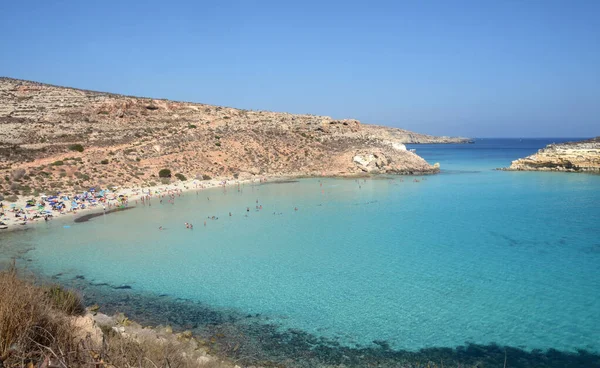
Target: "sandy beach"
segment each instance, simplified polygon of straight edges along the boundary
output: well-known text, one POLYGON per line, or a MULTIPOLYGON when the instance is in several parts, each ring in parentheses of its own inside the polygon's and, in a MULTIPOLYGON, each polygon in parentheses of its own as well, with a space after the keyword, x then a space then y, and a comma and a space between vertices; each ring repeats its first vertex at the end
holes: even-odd
POLYGON ((143 199, 154 199, 161 195, 172 194, 203 190, 218 187, 226 187, 250 184, 257 184, 271 181, 288 180, 289 176, 283 177, 274 176, 248 179, 220 179, 202 180, 194 179, 147 187, 117 188, 107 191, 103 201, 98 201, 84 208, 74 207, 71 199, 77 194, 69 193, 60 193, 60 198, 66 197, 70 200, 62 200, 66 207, 61 210, 54 210, 47 202, 42 209, 40 203, 44 203, 42 198, 47 198, 46 195, 35 196, 19 196, 18 200, 14 202, 2 201, 3 207, 3 214, 0 219, 3 224, 0 232, 26 230, 38 224, 47 222, 44 217, 48 214, 48 221, 63 220, 96 213, 109 212, 122 208, 135 207, 143 199), (27 201, 35 200, 35 205, 27 207, 27 201), (20 216, 15 215, 20 212, 20 216))

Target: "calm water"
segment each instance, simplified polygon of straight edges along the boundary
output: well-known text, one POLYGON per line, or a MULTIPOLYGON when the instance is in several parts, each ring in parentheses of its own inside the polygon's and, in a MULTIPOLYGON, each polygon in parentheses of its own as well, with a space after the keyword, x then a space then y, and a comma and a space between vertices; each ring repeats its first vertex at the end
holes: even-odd
POLYGON ((151 206, 114 214, 64 228, 59 222, 17 235, 2 234, 0 248, 5 257, 20 255, 29 268, 45 276, 60 274, 59 280, 84 279, 89 285, 130 286, 129 295, 163 295, 198 302, 217 311, 259 316, 283 330, 290 328, 318 337, 325 337, 346 347, 367 347, 383 341, 393 350, 412 351, 433 347, 454 347, 470 343, 485 345, 493 343, 523 349, 600 352, 600 176, 581 174, 508 172, 492 170, 559 140, 484 140, 468 145, 415 145, 416 152, 432 163, 441 162, 443 173, 413 182, 414 177, 391 177, 368 180, 311 179, 285 184, 271 184, 212 190, 186 194, 173 204, 153 202, 151 206), (194 231, 184 229, 184 222, 194 223, 194 231), (256 212, 256 200, 263 209, 256 212), (214 214, 219 220, 205 220, 214 214))

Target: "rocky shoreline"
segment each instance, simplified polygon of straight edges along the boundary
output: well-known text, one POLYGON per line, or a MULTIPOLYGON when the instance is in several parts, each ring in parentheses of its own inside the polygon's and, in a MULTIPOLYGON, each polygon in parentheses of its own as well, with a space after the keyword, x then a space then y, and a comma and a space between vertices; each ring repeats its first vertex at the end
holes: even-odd
POLYGON ((570 142, 559 144, 550 144, 533 155, 513 161, 510 167, 501 169, 508 171, 548 171, 600 173, 600 137, 596 137, 585 141, 570 142))
POLYGON ((463 346, 451 347, 430 347, 415 351, 395 349, 386 340, 376 340, 368 345, 349 345, 345 342, 319 336, 298 329, 284 329, 266 316, 256 314, 244 315, 231 311, 217 310, 193 301, 124 290, 116 290, 106 286, 103 293, 101 287, 92 287, 85 279, 76 279, 73 287, 83 290, 89 302, 99 302, 101 311, 109 316, 100 314, 100 319, 93 317, 97 325, 106 325, 127 336, 154 335, 162 338, 179 340, 196 349, 196 353, 209 359, 234 362, 244 367, 288 367, 293 368, 332 367, 414 367, 426 365, 433 367, 466 367, 501 366, 506 359, 511 367, 533 368, 546 367, 587 367, 596 365, 600 358, 597 353, 582 350, 578 353, 550 349, 546 351, 537 350, 528 351, 518 347, 467 343, 463 346))

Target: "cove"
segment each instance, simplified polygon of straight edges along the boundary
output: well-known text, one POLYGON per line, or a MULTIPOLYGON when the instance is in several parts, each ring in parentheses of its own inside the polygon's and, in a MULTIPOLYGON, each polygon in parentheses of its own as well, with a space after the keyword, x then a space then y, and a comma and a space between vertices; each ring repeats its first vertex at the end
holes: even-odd
POLYGON ((17 234, 4 234, 0 241, 3 258, 17 257, 29 270, 66 284, 81 285, 88 298, 115 310, 122 310, 154 322, 193 327, 208 333, 215 328, 241 329, 251 336, 270 336, 261 348, 266 358, 276 361, 286 356, 299 360, 311 349, 321 353, 319 362, 343 364, 346 355, 357 366, 359 355, 386 357, 390 362, 441 355, 447 360, 466 361, 481 354, 496 362, 504 357, 505 347, 535 367, 554 353, 554 361, 592 366, 600 349, 597 338, 600 316, 599 287, 600 245, 596 237, 600 215, 600 177, 583 174, 503 172, 493 170, 532 150, 539 142, 526 142, 529 146, 520 149, 520 142, 484 142, 460 146, 416 146, 418 153, 431 162, 442 162, 442 174, 424 177, 387 177, 375 179, 304 179, 277 185, 269 184, 186 193, 172 204, 153 200, 152 207, 141 206, 63 228, 59 222, 17 234), (275 340, 288 347, 277 352, 275 340), (185 229, 184 222, 194 223, 194 230, 185 229), (202 320, 204 314, 213 316, 211 320, 202 320))

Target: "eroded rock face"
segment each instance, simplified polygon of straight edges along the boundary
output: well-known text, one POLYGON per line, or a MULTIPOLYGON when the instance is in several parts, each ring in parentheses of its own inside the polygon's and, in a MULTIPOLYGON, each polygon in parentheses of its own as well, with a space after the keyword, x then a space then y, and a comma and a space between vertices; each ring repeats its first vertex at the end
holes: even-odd
POLYGON ((600 173, 600 136, 592 139, 578 142, 571 142, 560 144, 552 144, 540 150, 535 154, 524 158, 513 161, 511 165, 507 170, 524 171, 553 171, 576 172, 596 172, 600 173))
POLYGON ((60 87, 0 77, 0 175, 9 177, 16 168, 25 172, 18 182, 0 181, 0 192, 55 191, 89 187, 94 185, 143 186, 158 181, 157 174, 160 169, 169 168, 174 173, 182 173, 188 178, 207 176, 214 178, 228 178, 252 175, 351 175, 367 172, 411 173, 431 173, 437 170, 414 154, 407 152, 404 143, 466 143, 467 139, 428 136, 394 128, 366 125, 352 119, 337 120, 332 117, 245 110, 201 104, 126 96, 60 87), (376 160, 365 165, 354 161, 354 156, 376 154, 376 160), (76 143, 84 147, 83 152, 71 149, 76 143))

